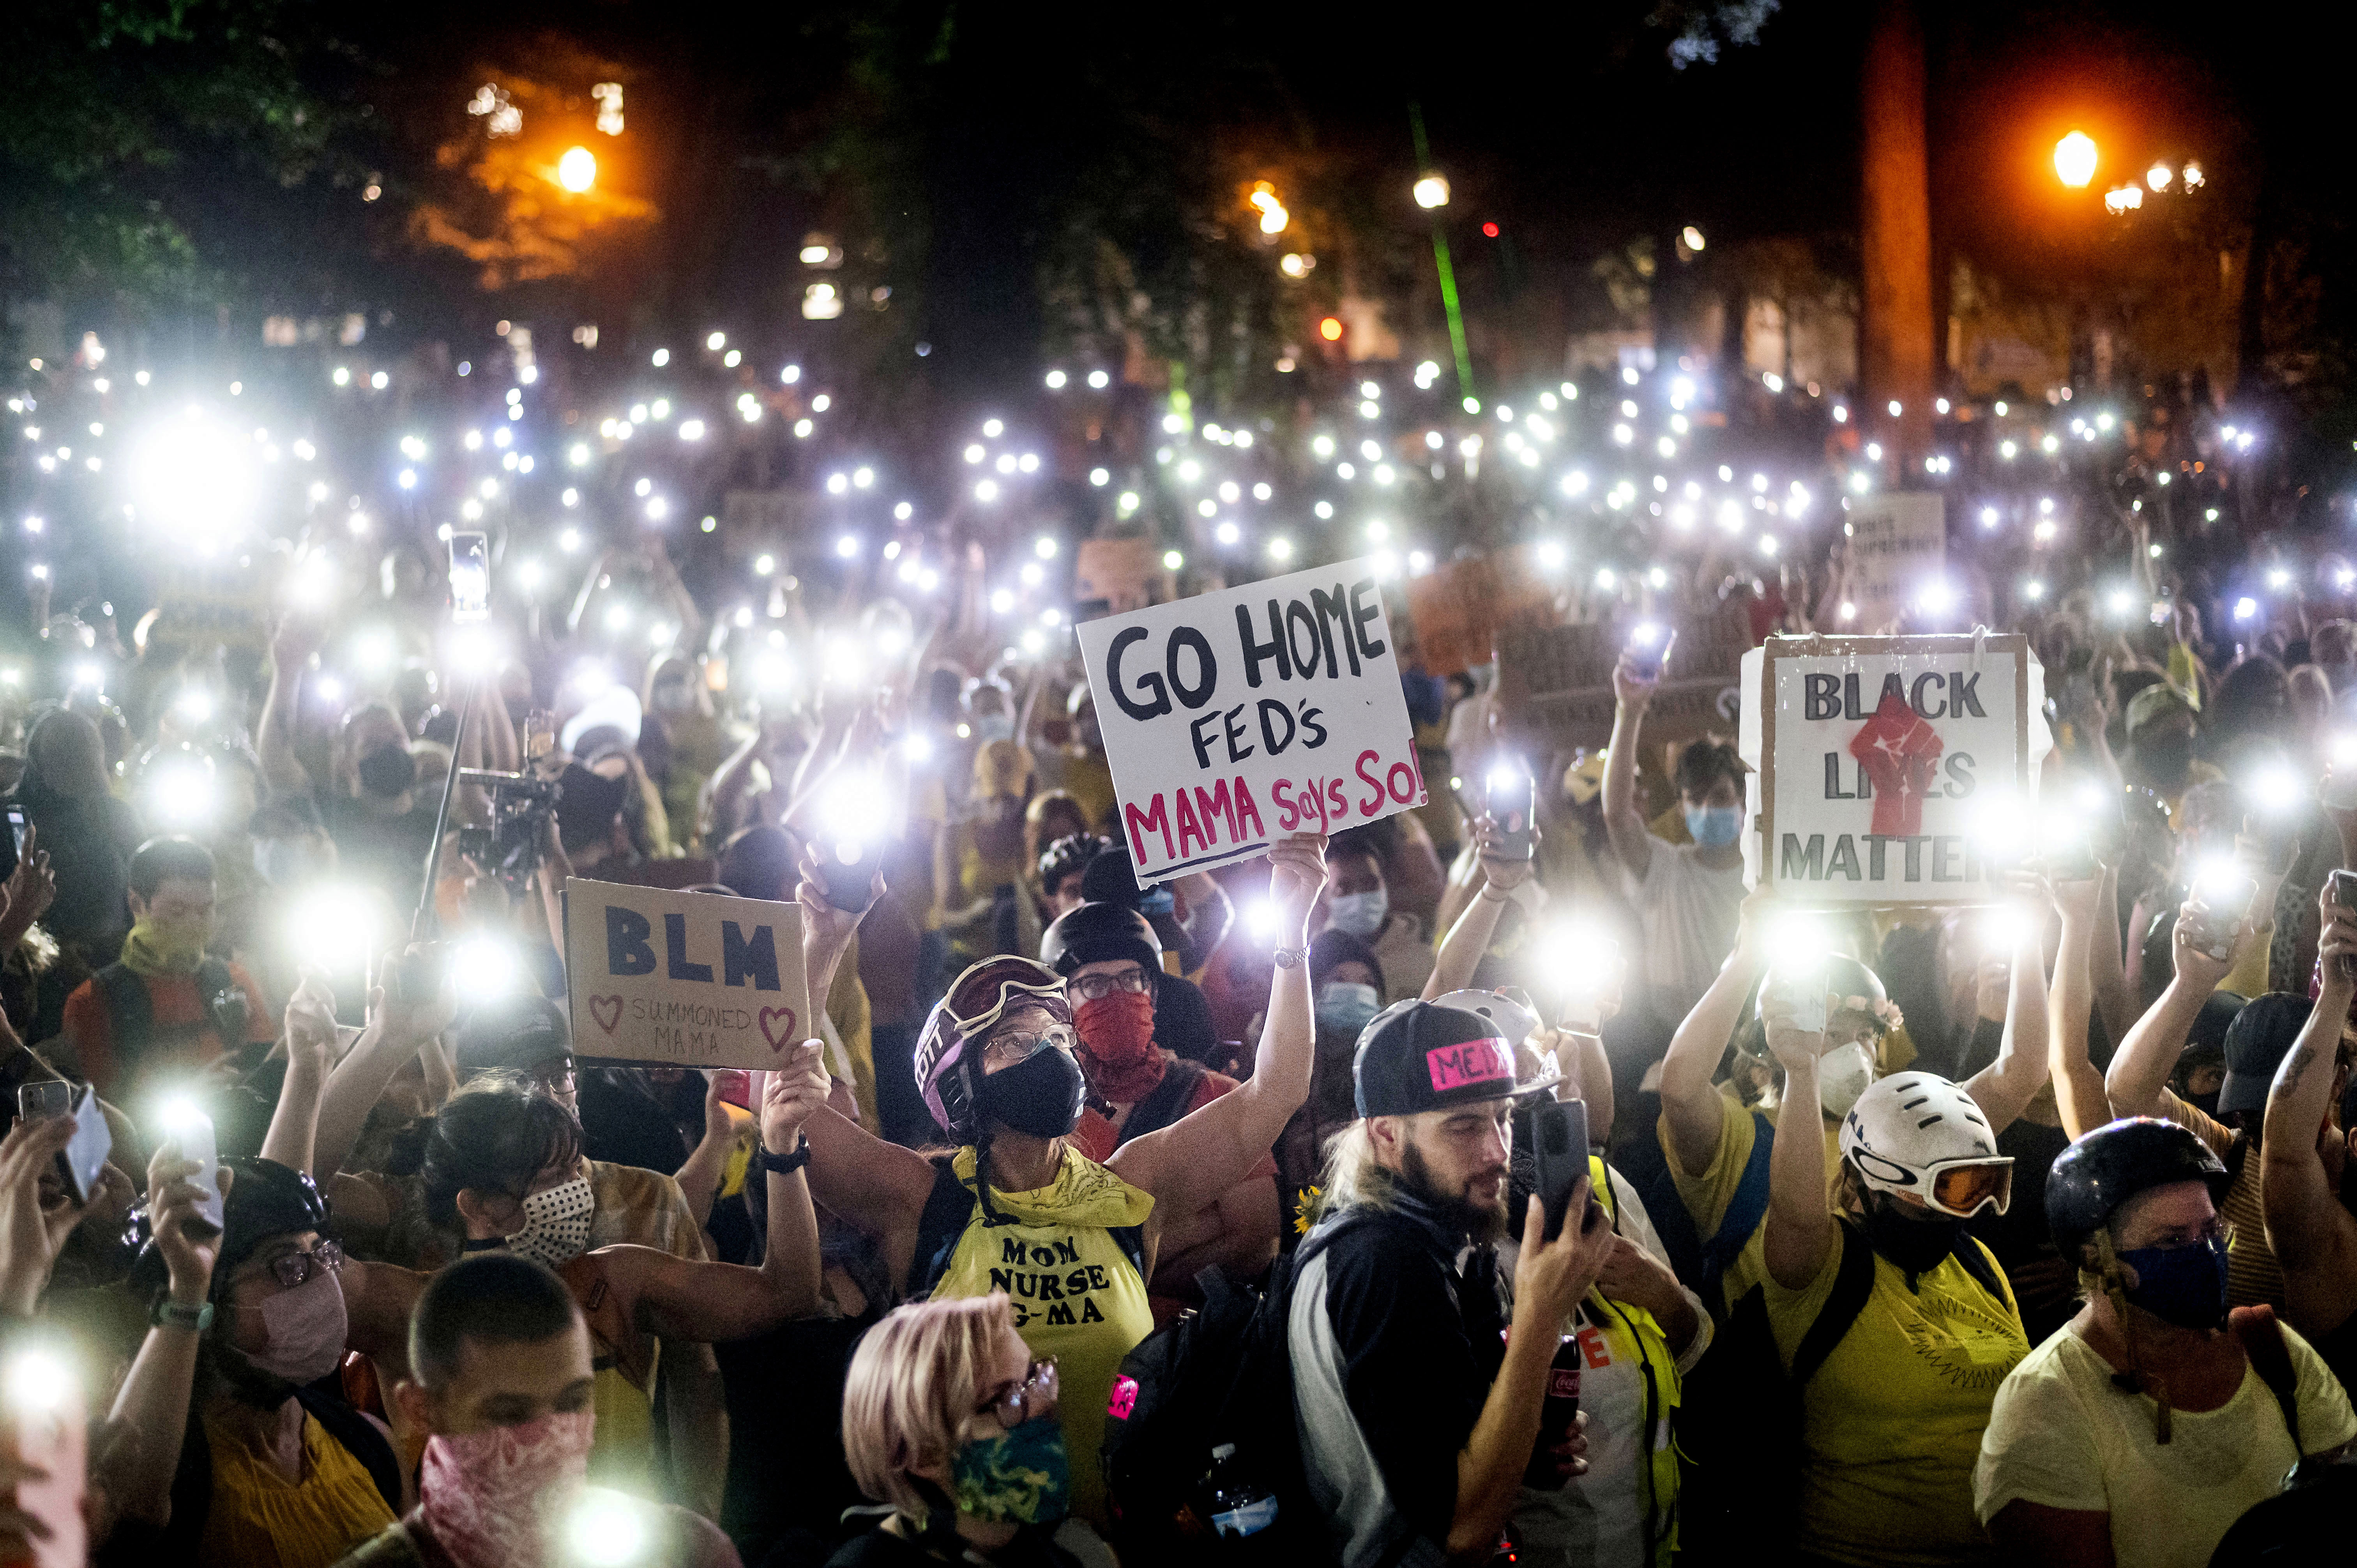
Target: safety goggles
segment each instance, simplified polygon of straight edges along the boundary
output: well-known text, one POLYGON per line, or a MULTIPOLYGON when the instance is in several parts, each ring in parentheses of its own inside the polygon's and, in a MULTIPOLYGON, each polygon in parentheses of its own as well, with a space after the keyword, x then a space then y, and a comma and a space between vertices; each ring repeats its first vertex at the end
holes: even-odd
POLYGON ((2013 1160, 2007 1156, 1991 1159, 1949 1161, 1936 1164, 1928 1170, 1923 1195, 1930 1208, 1955 1218, 1970 1219, 1990 1206, 2000 1215, 2008 1209, 2013 1182, 2013 1160))
POLYGON ((1045 1007, 1060 1021, 1069 1021, 1070 1013, 1063 979, 1041 963, 1017 957, 1001 956, 978 962, 961 974, 952 986, 943 1004, 960 1035, 969 1038, 989 1030, 1010 1006, 1035 1005, 1045 1007))
POLYGON ((1052 1025, 1046 1030, 1034 1033, 1011 1031, 990 1036, 982 1053, 986 1070, 1017 1065, 1042 1048, 1058 1048, 1071 1051, 1077 1048, 1078 1041, 1074 1029, 1061 1025, 1052 1025))

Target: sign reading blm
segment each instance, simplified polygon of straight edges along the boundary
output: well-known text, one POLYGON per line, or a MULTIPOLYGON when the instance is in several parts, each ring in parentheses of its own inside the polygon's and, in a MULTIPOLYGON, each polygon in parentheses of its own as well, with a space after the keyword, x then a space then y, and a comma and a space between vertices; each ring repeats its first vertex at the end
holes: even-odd
POLYGON ((2031 692, 2038 672, 2022 634, 1867 638, 1773 637, 1765 642, 1760 657, 1760 878, 1791 902, 1819 906, 1971 905, 2002 897, 1982 846, 2011 839, 2033 811, 2031 692))
POLYGON ((1080 625, 1079 639, 1119 800, 1120 827, 1142 886, 1259 853, 1280 836, 1298 832, 1335 832, 1423 804, 1424 789, 1378 578, 1371 562, 1360 559, 1080 625))
POLYGON ((565 884, 565 936, 573 1047, 579 1057, 623 1058, 695 1068, 771 1069, 800 1041, 815 1036, 802 960, 801 911, 795 904, 620 885, 574 877, 565 884))

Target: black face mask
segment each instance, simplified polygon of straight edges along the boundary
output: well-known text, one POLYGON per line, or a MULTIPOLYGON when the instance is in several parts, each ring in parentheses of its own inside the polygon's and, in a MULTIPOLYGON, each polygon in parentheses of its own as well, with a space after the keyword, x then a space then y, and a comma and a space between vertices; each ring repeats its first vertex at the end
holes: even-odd
POLYGON ((1021 1063, 984 1078, 976 1099, 981 1114, 1022 1133, 1043 1139, 1071 1133, 1082 1109, 1085 1086, 1081 1068, 1071 1052, 1044 1045, 1021 1063))
POLYGON ((1962 1236, 1964 1221, 1945 1216, 1919 1219, 1903 1213, 1887 1195, 1869 1193, 1862 1228, 1872 1249, 1912 1276, 1929 1273, 1954 1249, 1962 1236))
POLYGON ((2157 786, 2172 787, 2182 781, 2188 773, 2192 757, 2192 741, 2190 736, 2179 733, 2150 736, 2134 743, 2136 759, 2157 786))
POLYGON ((388 745, 373 748, 362 754, 358 760, 356 769, 362 789, 370 795, 388 799, 398 797, 415 785, 417 764, 405 746, 388 745))

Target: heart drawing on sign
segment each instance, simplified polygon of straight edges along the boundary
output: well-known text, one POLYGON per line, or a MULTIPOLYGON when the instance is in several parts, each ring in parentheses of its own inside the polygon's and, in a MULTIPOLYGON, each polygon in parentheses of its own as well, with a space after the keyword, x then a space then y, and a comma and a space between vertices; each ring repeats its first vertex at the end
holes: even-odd
POLYGON ((762 1033, 774 1052, 781 1051, 790 1045, 796 1043, 796 1014, 791 1007, 764 1007, 759 1011, 759 1021, 762 1033))
POLYGON ((594 1019, 609 1036, 618 1026, 622 1010, 623 999, 618 996, 589 997, 589 1008, 594 1019))

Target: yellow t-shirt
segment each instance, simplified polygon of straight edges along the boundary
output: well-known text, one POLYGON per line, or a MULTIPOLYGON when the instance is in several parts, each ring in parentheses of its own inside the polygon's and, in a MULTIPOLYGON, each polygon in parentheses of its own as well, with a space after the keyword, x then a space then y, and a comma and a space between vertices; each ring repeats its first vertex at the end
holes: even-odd
MULTIPOLYGON (((1694 1220, 1697 1240, 1707 1245, 1715 1237, 1739 1187, 1758 1134, 1752 1112, 1724 1090, 1717 1097, 1722 1116, 1712 1159, 1701 1172, 1687 1173, 1679 1158, 1665 1110, 1657 1124, 1657 1133, 1674 1189, 1694 1220)), ((1764 1253, 1757 1221, 1740 1253, 1722 1273, 1723 1303, 1705 1304, 1722 1316, 1765 1277, 1764 1253)), ((1838 1180, 1840 1159, 1837 1126, 1825 1126, 1820 1114, 1824 1139, 1829 1207, 1838 1180)), ((1772 1127, 1778 1124, 1776 1109, 1761 1108, 1772 1127)))
MULTIPOLYGON (((1071 1470, 1072 1512, 1102 1526, 1106 1518, 1098 1456, 1111 1385, 1120 1360, 1155 1327, 1144 1283, 1110 1231, 1145 1223, 1155 1200, 1103 1166, 1068 1148, 1052 1184, 1025 1192, 991 1191, 992 1204, 1013 1223, 986 1226, 978 1205, 934 1292, 943 1298, 974 1297, 1002 1290, 1012 1301, 1016 1326, 1035 1357, 1059 1359, 1060 1409, 1071 1470)), ((952 1169, 971 1188, 976 1155, 967 1147, 957 1152, 952 1169)))
MULTIPOLYGON (((2114 1562, 2141 1568, 2204 1568, 2226 1530, 2251 1507, 2280 1491, 2284 1476, 2299 1457, 2276 1397, 2255 1369, 2248 1369, 2232 1399, 2213 1412, 2173 1412, 2169 1444, 2157 1443, 2157 1406, 2150 1395, 2126 1395, 2111 1382, 2113 1369, 2077 1332, 2055 1333, 2023 1361, 2000 1388, 1975 1474, 1975 1508, 1986 1522, 2017 1499, 2053 1509, 2107 1513, 2114 1562)), ((2294 1367, 2301 1444, 2313 1453, 2337 1447, 2357 1434, 2347 1394, 2307 1342, 2287 1326, 2282 1337, 2294 1367)))
POLYGON ((326 1568, 394 1522, 395 1516, 364 1466, 307 1413, 303 1423, 304 1476, 300 1484, 289 1484, 277 1468, 209 1418, 204 1422, 212 1470, 212 1493, 197 1559, 199 1568, 326 1568))
MULTIPOLYGON (((1803 1391, 1803 1470, 1796 1548, 1829 1560, 1870 1568, 1920 1568, 1985 1562, 1992 1550, 1974 1511, 1973 1472, 1998 1387, 2030 1350, 2009 1288, 1992 1254, 1979 1248, 2003 1294, 1995 1298, 1952 1256, 1918 1279, 1910 1292, 1903 1271, 1878 1254, 1872 1291, 1856 1321, 1803 1391)), ((1842 1257, 1837 1240, 1807 1286, 1795 1292, 1765 1276, 1762 1295, 1780 1357, 1787 1367, 1832 1293, 1842 1257)))

